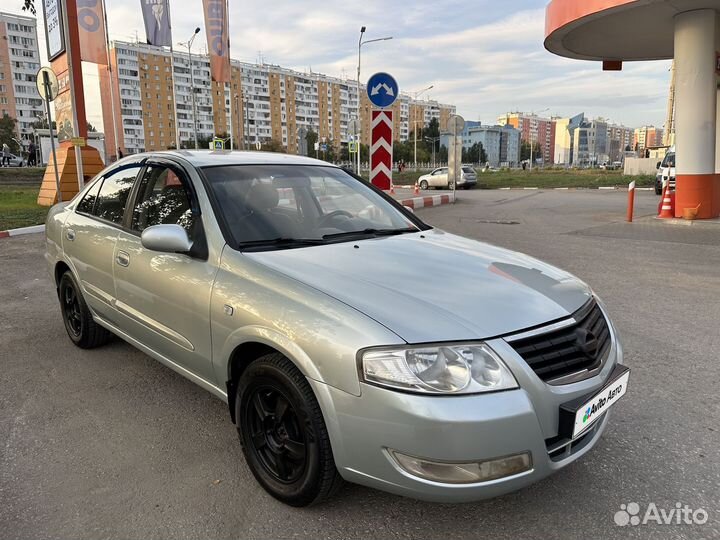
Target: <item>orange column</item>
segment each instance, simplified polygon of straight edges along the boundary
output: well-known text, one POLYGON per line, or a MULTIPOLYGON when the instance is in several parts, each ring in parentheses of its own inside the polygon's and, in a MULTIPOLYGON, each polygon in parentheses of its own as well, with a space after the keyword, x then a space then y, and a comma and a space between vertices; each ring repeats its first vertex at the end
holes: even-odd
POLYGON ((87 126, 81 65, 77 10, 76 0, 62 0, 63 21, 65 40, 65 52, 52 60, 51 67, 58 77, 59 91, 55 101, 55 119, 57 127, 57 136, 60 143, 57 152, 57 164, 53 163, 51 158, 46 169, 37 202, 43 206, 50 206, 58 201, 54 167, 57 165, 63 201, 68 201, 84 186, 85 182, 101 171, 104 166, 98 150, 89 146, 74 146, 71 138, 87 140, 87 126))

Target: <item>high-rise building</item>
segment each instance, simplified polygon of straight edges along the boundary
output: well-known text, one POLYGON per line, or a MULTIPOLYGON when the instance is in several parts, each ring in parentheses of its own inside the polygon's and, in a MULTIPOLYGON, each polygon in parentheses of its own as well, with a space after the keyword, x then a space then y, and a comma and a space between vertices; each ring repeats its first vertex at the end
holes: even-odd
POLYGON ((36 88, 36 74, 40 66, 40 61, 36 22, 36 18, 4 13, 0 13, 0 115, 12 117, 17 120, 16 128, 20 138, 27 138, 32 132, 32 124, 38 121, 37 115, 43 115, 43 103, 36 88))
MULTIPOLYGON (((252 146, 273 140, 285 147, 290 154, 299 151, 299 136, 302 128, 316 132, 321 141, 332 142, 336 147, 349 141, 348 122, 356 116, 358 99, 356 82, 313 73, 302 73, 274 65, 254 64, 232 61, 232 91, 226 84, 211 82, 209 59, 206 55, 192 54, 192 78, 194 83, 195 113, 192 104, 189 54, 175 51, 172 63, 169 50, 144 44, 115 41, 112 45, 110 55, 114 73, 115 118, 119 141, 115 143, 113 132, 113 115, 110 103, 110 80, 106 71, 101 69, 101 80, 104 126, 109 148, 121 148, 127 153, 164 149, 175 145, 174 107, 176 103, 181 146, 193 147, 195 134, 204 139, 217 135, 229 136, 231 121, 236 144, 252 146), (174 62, 174 97, 172 67, 174 62)), ((408 140, 415 126, 426 127, 433 118, 437 118, 442 129, 456 107, 427 100, 414 100, 402 93, 392 107, 394 114, 394 139, 402 141, 408 140)), ((361 142, 369 145, 371 133, 371 106, 364 88, 360 86, 361 142)))
POLYGON ((503 125, 510 125, 521 132, 521 141, 524 143, 530 143, 539 145, 542 156, 533 156, 533 159, 541 160, 544 164, 548 165, 552 164, 554 159, 555 139, 555 124, 552 119, 540 117, 534 114, 528 114, 520 112, 510 112, 498 117, 498 124, 503 125))
POLYGON ((632 149, 641 152, 649 148, 663 146, 663 129, 652 126, 645 126, 634 129, 632 149))
POLYGON ((625 151, 632 149, 633 137, 634 129, 623 125, 609 124, 608 127, 608 152, 610 162, 622 161, 625 151))
MULTIPOLYGON (((517 167, 520 160, 520 131, 509 125, 499 126, 501 125, 487 126, 483 125, 478 121, 466 121, 462 135, 462 147, 467 150, 477 143, 481 144, 486 156, 487 163, 494 167, 517 167)), ((452 135, 447 132, 442 132, 439 145, 449 148, 452 135)))
POLYGON ((559 165, 568 165, 572 164, 573 158, 574 136, 575 131, 584 121, 584 113, 579 114, 568 118, 552 118, 555 125, 554 154, 553 163, 559 165))

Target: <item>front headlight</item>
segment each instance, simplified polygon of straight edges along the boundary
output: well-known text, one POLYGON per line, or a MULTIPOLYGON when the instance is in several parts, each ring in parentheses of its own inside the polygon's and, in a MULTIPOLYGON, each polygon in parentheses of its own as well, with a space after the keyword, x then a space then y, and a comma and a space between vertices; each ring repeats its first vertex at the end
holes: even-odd
POLYGON ((363 375, 366 382, 392 388, 427 394, 469 394, 518 388, 518 384, 508 368, 491 348, 486 343, 463 344, 417 347, 384 350, 372 349, 363 352, 361 358, 363 375))

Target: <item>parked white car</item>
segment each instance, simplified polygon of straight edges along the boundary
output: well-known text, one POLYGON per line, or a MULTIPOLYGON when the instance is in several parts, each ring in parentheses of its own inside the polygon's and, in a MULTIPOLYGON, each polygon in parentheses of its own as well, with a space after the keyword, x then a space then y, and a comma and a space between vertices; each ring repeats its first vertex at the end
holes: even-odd
MULTIPOLYGON (((440 167, 425 175, 420 176, 418 182, 420 189, 426 190, 430 188, 440 188, 453 189, 452 183, 449 180, 449 171, 448 167, 440 167)), ((477 178, 475 170, 469 166, 463 166, 460 180, 457 187, 464 189, 468 189, 477 184, 477 178)))

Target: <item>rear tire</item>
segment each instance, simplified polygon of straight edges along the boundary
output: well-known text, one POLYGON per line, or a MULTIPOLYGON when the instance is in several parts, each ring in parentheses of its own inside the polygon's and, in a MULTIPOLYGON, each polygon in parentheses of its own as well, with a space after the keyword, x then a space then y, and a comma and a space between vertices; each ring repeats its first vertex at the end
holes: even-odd
POLYGON ((239 437, 248 466, 258 482, 273 497, 291 506, 302 507, 319 503, 335 494, 342 484, 342 479, 337 471, 327 430, 320 407, 308 382, 296 366, 280 353, 271 353, 252 362, 243 373, 237 386, 236 403, 236 415, 239 437))
POLYGON ((89 349, 101 346, 108 342, 112 335, 110 332, 96 323, 82 295, 79 285, 70 271, 66 271, 61 277, 58 290, 63 321, 68 335, 73 343, 80 348, 89 349))

